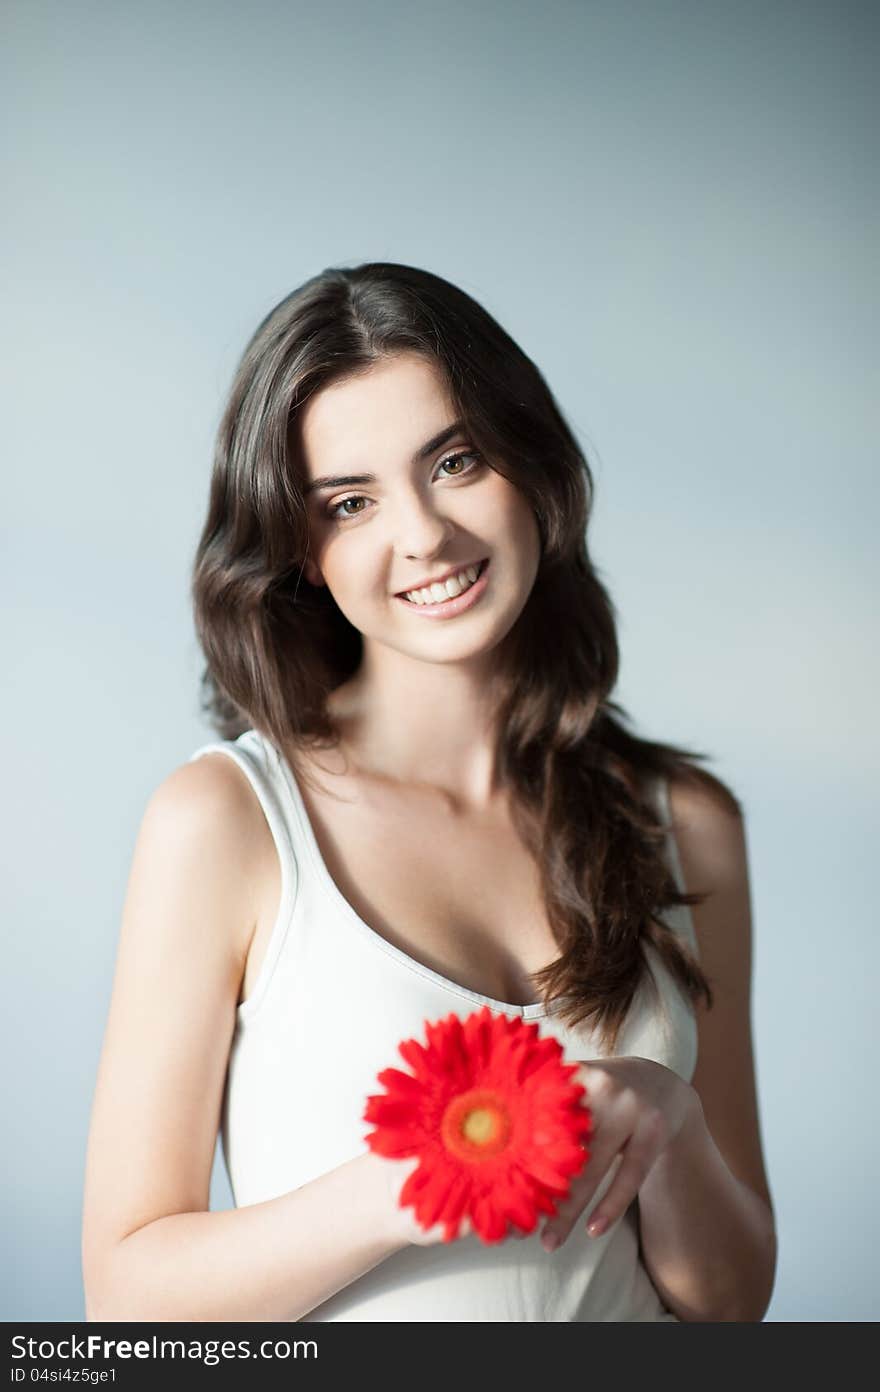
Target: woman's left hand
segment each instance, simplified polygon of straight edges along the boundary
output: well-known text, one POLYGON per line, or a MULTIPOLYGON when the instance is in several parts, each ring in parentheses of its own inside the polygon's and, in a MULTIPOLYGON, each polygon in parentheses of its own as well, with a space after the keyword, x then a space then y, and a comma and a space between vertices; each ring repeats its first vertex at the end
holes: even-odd
POLYGON ((571 1080, 582 1083, 587 1090, 582 1102, 592 1111, 593 1129, 588 1141, 590 1157, 582 1172, 573 1179, 569 1194, 541 1230, 541 1242, 550 1251, 564 1243, 576 1222, 592 1203, 604 1179, 612 1180, 585 1224, 589 1235, 598 1237, 620 1218, 635 1198, 659 1157, 675 1142, 686 1125, 697 1125, 703 1111, 696 1091, 676 1073, 655 1061, 634 1056, 585 1061, 571 1080), (619 1157, 619 1166, 613 1179, 608 1172, 619 1157), (547 1235, 555 1235, 557 1240, 549 1245, 547 1235))

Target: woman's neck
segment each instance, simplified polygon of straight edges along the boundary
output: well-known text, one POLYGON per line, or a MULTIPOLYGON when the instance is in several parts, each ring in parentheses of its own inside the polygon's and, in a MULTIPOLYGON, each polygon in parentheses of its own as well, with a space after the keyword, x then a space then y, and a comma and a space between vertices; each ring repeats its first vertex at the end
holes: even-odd
POLYGON ((437 788, 463 807, 487 810, 499 796, 495 764, 495 738, 491 698, 491 677, 484 665, 481 673, 458 664, 424 663, 402 658, 399 662, 363 664, 353 676, 333 692, 328 705, 341 733, 341 749, 349 768, 369 776, 401 783, 416 783, 437 788))

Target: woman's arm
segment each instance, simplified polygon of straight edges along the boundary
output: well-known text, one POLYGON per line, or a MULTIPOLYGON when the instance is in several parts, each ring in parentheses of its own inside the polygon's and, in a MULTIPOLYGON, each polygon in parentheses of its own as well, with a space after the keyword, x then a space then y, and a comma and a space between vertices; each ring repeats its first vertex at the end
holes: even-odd
POLYGON ((305 1185, 271 1201, 219 1212, 194 1211, 159 1217, 120 1241, 104 1257, 102 1285, 94 1284, 94 1296, 86 1318, 101 1321, 297 1321, 321 1303, 409 1243, 390 1232, 389 1162, 366 1151, 305 1185))
POLYGON ((670 784, 670 807, 685 883, 690 890, 712 890, 708 899, 692 910, 701 963, 714 991, 714 1009, 698 1008, 698 1060, 692 1082, 701 1106, 652 1168, 639 1192, 638 1208, 643 1259, 664 1302, 684 1321, 761 1321, 769 1304, 775 1277, 777 1249, 774 1214, 762 1155, 750 1023, 752 933, 745 825, 708 792, 670 784))
POLYGON ((233 762, 218 754, 186 764, 172 773, 150 798, 137 839, 125 902, 111 1003, 94 1099, 86 1163, 82 1249, 87 1318, 95 1320, 295 1321, 407 1243, 395 1214, 399 1172, 392 1163, 367 1151, 303 1186, 271 1201, 222 1212, 209 1212, 209 1189, 226 1071, 246 953, 256 917, 254 866, 266 832, 256 795, 233 762))

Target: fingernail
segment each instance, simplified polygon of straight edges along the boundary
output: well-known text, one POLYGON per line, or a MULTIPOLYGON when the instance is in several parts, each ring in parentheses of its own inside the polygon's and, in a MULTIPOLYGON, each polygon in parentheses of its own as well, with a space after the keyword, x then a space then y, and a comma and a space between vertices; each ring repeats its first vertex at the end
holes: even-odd
POLYGON ((604 1216, 598 1216, 590 1221, 587 1226, 587 1232, 592 1237, 596 1237, 602 1234, 608 1228, 608 1219, 604 1216))
POLYGON ((542 1245, 547 1252, 551 1252, 557 1248, 559 1241, 558 1235, 553 1232, 548 1232, 543 1235, 541 1239, 542 1245))

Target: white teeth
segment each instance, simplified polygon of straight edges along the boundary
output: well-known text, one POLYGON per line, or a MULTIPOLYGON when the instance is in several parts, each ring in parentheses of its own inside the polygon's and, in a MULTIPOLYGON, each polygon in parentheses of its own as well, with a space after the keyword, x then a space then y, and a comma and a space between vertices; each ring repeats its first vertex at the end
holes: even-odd
POLYGON ((454 576, 450 577, 444 582, 437 582, 428 587, 413 591, 405 592, 407 600, 417 604, 428 604, 441 602, 461 594, 473 584, 480 572, 477 566, 469 566, 454 576))

